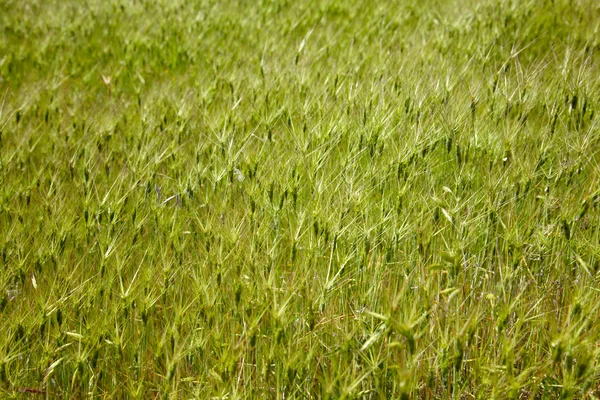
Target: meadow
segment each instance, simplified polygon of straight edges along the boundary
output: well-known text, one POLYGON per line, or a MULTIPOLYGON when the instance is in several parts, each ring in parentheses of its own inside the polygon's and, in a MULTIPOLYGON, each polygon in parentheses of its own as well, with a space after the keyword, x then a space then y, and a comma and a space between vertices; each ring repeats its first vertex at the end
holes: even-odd
POLYGON ((600 395, 600 5, 594 0, 409 0, 399 1, 289 0, 0 0, 0 398, 445 399, 597 399, 600 395))

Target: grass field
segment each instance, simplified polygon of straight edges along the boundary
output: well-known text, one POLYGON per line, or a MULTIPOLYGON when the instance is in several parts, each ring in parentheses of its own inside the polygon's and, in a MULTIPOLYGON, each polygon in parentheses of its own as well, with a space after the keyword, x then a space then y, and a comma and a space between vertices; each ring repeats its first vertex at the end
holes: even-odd
POLYGON ((596 399, 600 394, 600 5, 595 0, 409 0, 398 2, 327 0, 306 1, 0 0, 0 398, 191 398, 596 399))

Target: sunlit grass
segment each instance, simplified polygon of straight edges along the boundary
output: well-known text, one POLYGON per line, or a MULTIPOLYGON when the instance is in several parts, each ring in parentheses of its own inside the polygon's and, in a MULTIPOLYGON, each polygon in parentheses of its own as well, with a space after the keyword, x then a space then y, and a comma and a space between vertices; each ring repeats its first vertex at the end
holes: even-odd
POLYGON ((0 397, 14 398, 37 392, 52 398, 498 398, 599 398, 600 314, 600 138, 597 113, 600 102, 600 6, 593 1, 424 1, 384 2, 327 0, 311 2, 62 1, 0 0, 0 397))

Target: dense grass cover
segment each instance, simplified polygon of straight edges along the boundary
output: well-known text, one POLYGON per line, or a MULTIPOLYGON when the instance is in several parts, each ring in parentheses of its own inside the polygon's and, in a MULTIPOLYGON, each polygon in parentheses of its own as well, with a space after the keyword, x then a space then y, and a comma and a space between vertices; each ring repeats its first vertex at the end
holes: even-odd
POLYGON ((26 393, 65 398, 482 398, 600 398, 600 67, 600 4, 593 0, 515 1, 412 0, 393 2, 328 0, 310 1, 0 0, 0 397, 20 397, 26 393))

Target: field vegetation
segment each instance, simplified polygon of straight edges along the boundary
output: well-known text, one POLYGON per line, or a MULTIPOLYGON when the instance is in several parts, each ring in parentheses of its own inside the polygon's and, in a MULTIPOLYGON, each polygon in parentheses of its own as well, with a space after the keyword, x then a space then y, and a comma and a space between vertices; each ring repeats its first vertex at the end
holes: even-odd
POLYGON ((171 0, 0 0, 0 398, 98 398, 565 399, 600 398, 600 3, 593 0, 409 0, 398 2, 327 0, 193 1, 171 0))

